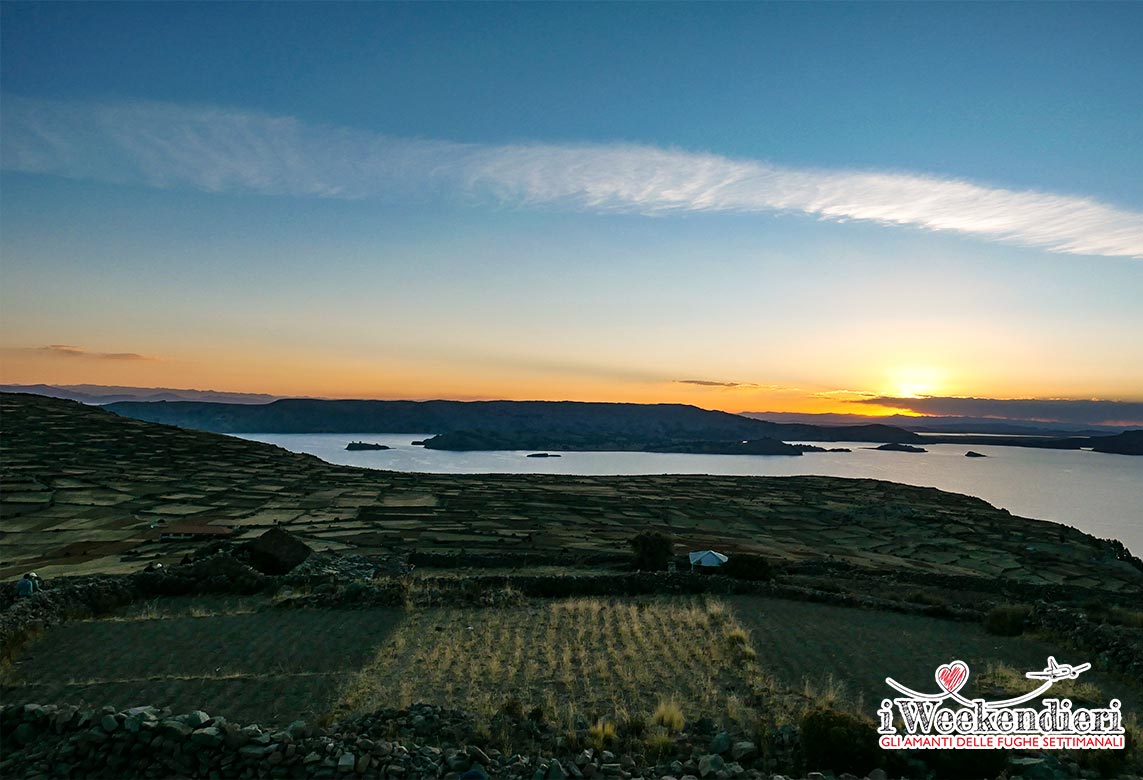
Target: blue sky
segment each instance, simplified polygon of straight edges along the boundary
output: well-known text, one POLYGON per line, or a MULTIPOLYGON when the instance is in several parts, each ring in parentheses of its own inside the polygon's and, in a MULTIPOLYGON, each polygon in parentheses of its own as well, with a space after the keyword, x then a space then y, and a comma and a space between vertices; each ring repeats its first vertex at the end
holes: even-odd
POLYGON ((589 398, 601 400, 681 400, 722 408, 825 408, 843 395, 902 393, 1143 399, 1143 320, 1136 305, 1143 290, 1143 65, 1141 4, 56 4, 8 3, 2 8, 3 173, 3 373, 5 380, 210 385, 218 389, 330 395, 589 398), (738 385, 719 388, 677 382, 695 378, 738 385))

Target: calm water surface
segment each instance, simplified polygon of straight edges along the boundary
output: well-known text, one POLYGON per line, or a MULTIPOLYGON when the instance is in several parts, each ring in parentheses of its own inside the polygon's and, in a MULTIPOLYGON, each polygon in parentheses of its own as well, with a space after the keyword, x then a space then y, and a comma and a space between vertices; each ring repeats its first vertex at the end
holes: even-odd
POLYGON ((699 474, 763 476, 815 475, 881 479, 977 496, 1016 515, 1064 523, 1099 537, 1121 539, 1136 555, 1143 555, 1143 458, 1090 452, 957 444, 924 445, 929 452, 920 454, 873 451, 869 443, 831 443, 818 446, 852 448, 851 453, 810 453, 801 457, 773 456, 672 454, 620 452, 566 452, 559 458, 527 458, 525 451, 491 452, 449 452, 413 447, 410 442, 431 437, 427 434, 243 434, 242 438, 273 444, 295 452, 312 454, 330 463, 409 472, 446 473, 530 473, 580 475, 699 474), (394 449, 383 451, 346 452, 346 443, 357 440, 385 444, 394 449), (984 454, 986 458, 964 458, 968 448, 984 454))

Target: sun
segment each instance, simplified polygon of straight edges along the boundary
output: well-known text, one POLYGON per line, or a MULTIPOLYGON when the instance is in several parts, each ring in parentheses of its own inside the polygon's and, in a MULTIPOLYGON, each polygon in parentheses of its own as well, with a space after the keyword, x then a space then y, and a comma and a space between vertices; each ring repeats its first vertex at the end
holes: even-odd
POLYGON ((936 395, 940 394, 945 372, 938 368, 930 367, 907 366, 893 369, 888 372, 890 394, 895 397, 904 398, 917 398, 936 395))

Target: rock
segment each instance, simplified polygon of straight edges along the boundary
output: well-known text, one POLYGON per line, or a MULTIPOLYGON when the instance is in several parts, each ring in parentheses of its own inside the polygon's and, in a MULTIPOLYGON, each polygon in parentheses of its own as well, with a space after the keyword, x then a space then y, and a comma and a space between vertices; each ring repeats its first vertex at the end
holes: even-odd
POLYGON ((185 720, 186 724, 193 729, 197 729, 211 724, 212 720, 210 716, 205 712, 200 710, 196 710, 187 715, 185 720))
POLYGON ((550 764, 546 776, 547 780, 566 780, 568 776, 561 764, 557 759, 553 759, 550 764))
POLYGON ((757 756, 757 748, 754 743, 747 741, 740 741, 733 744, 731 751, 732 758, 735 762, 744 763, 751 761, 757 756))
POLYGON ((192 733, 194 729, 185 723, 177 720, 168 718, 161 721, 158 727, 165 736, 172 736, 176 738, 186 738, 192 733))
POLYGON ((965 453, 965 457, 974 458, 983 458, 988 456, 971 450, 965 453))
POLYGON ((257 744, 248 744, 238 749, 238 753, 241 758, 250 759, 261 759, 267 754, 267 747, 257 744))
POLYGON ((191 741, 197 744, 212 748, 221 745, 223 741, 223 736, 221 731, 216 727, 211 726, 199 729, 193 732, 190 736, 191 741))
POLYGON ((38 731, 32 723, 21 723, 16 728, 13 734, 15 740, 18 744, 23 745, 31 744, 36 738, 38 731))
POLYGON ((355 772, 359 774, 365 773, 371 764, 371 756, 367 753, 359 757, 355 765, 355 772))
POLYGON ((717 754, 727 753, 731 749, 732 745, 731 737, 728 732, 722 731, 717 734, 711 742, 709 748, 710 753, 717 754))
POLYGON ((109 714, 103 716, 100 721, 100 725, 106 732, 111 733, 115 731, 119 728, 120 724, 115 715, 109 714))
POLYGON ((718 754, 713 753, 701 757, 698 762, 699 774, 703 779, 717 772, 722 771, 725 767, 725 760, 718 754))
POLYGON ((306 560, 312 552, 311 548, 299 539, 288 532, 277 527, 273 527, 256 539, 242 545, 240 549, 249 562, 252 568, 264 574, 273 575, 281 575, 289 572, 306 560))
POLYGON ((876 768, 869 772, 867 776, 868 780, 888 780, 886 772, 880 768, 876 768))
POLYGON ((322 761, 322 756, 315 751, 312 751, 306 755, 303 760, 303 764, 309 765, 319 763, 322 761))
POLYGON ((337 762, 337 770, 342 773, 345 773, 354 771, 356 764, 356 755, 350 752, 346 752, 341 755, 337 762))

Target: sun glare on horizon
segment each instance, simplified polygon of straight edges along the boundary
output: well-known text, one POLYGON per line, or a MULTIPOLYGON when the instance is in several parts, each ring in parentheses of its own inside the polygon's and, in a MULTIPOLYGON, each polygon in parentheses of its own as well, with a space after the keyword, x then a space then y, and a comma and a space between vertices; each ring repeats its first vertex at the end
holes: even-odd
POLYGON ((918 398, 942 394, 946 372, 941 369, 933 367, 907 366, 893 369, 888 372, 888 389, 884 394, 902 398, 918 398))

